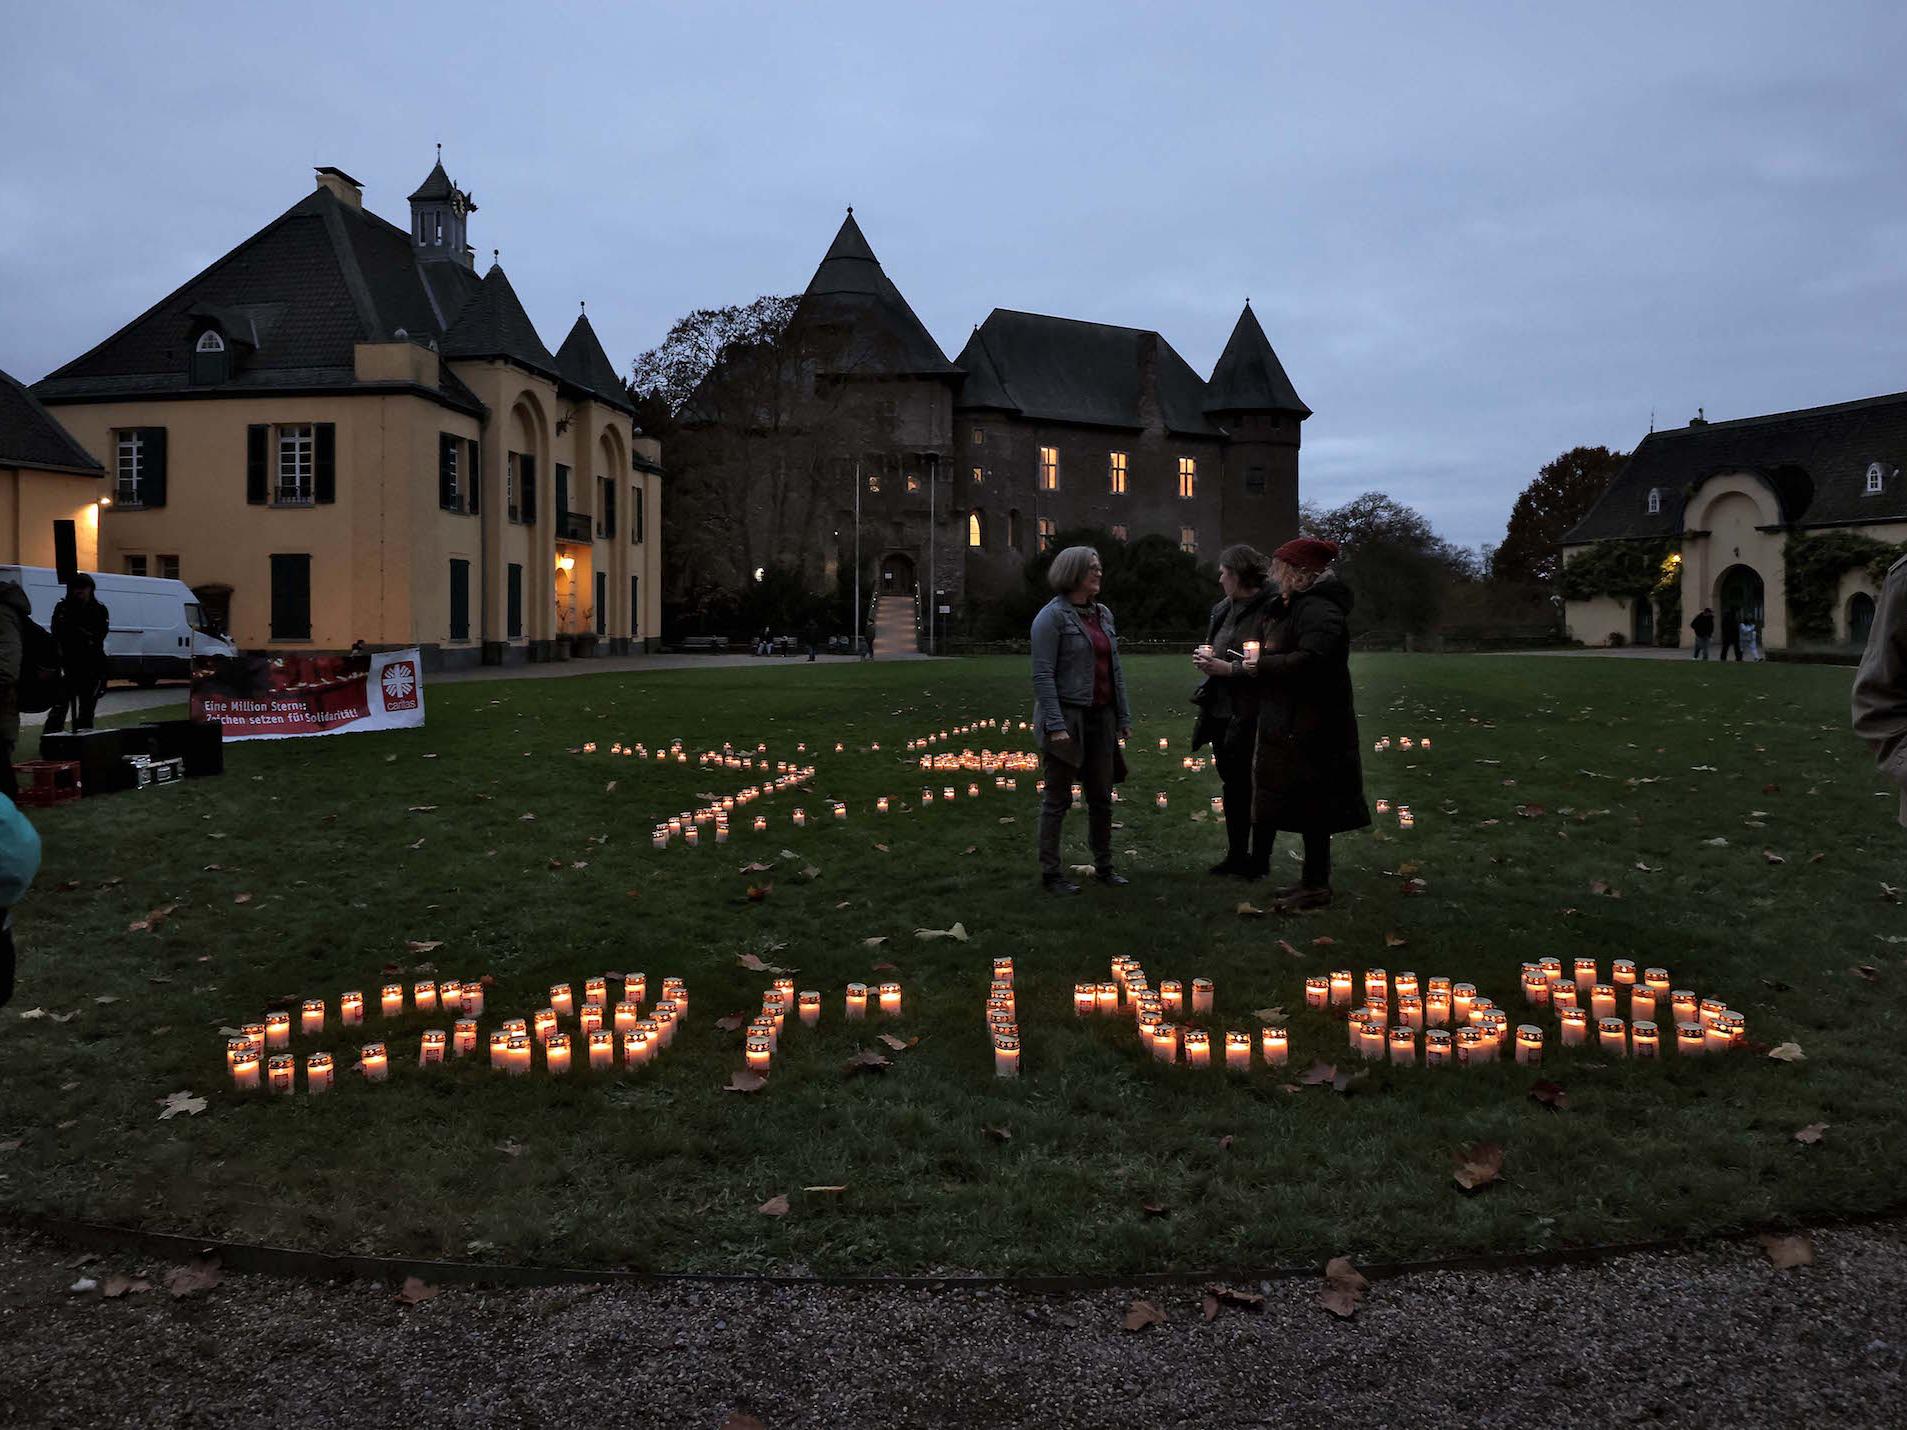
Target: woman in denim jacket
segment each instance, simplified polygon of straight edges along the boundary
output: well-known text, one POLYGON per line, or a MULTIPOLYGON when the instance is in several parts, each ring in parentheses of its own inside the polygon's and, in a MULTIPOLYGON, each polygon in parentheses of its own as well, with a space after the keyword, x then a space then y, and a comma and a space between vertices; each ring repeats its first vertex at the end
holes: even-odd
POLYGON ((1036 739, 1044 753, 1044 785, 1039 825, 1038 854, 1044 888, 1054 893, 1077 894, 1080 887, 1065 877, 1060 856, 1061 823, 1072 802, 1073 782, 1082 785, 1089 813, 1089 837, 1098 881, 1114 887, 1129 882, 1112 868, 1112 786, 1125 776, 1119 744, 1130 732, 1131 721, 1112 612, 1097 600, 1102 580, 1102 565, 1095 549, 1078 545, 1061 551, 1051 563, 1048 580, 1057 594, 1033 619, 1031 637, 1036 739))

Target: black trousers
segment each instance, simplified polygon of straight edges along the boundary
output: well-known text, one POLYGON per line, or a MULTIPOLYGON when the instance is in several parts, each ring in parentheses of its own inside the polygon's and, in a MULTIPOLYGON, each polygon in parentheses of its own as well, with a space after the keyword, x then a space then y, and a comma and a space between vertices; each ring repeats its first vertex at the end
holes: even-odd
MULTIPOLYGON (((1301 835, 1303 846, 1303 862, 1301 868, 1300 885, 1307 890, 1329 888, 1331 874, 1330 833, 1320 831, 1304 831, 1301 835)), ((1268 829, 1259 830, 1263 855, 1268 862, 1275 840, 1275 832, 1268 829)))
POLYGON ((44 727, 44 733, 58 733, 64 729, 69 705, 72 711, 72 728, 76 731, 93 729, 96 706, 104 680, 97 672, 76 671, 69 674, 65 691, 49 710, 44 727))
POLYGON ((1244 862, 1251 855, 1253 786, 1252 769, 1253 750, 1249 739, 1239 749, 1224 738, 1225 729, 1220 725, 1212 745, 1214 762, 1222 783, 1222 802, 1226 829, 1228 858, 1235 862, 1244 862))
POLYGON ((1725 662, 1731 649, 1733 650, 1738 664, 1742 659, 1739 631, 1732 635, 1724 634, 1722 639, 1719 659, 1725 662))
POLYGON ((1082 755, 1080 766, 1069 765, 1048 753, 1043 762, 1044 787, 1041 802, 1038 836, 1038 856, 1042 875, 1058 875, 1063 871, 1060 850, 1062 822, 1073 802, 1072 784, 1079 782, 1088 808, 1088 837, 1097 871, 1106 871, 1112 868, 1113 776, 1118 734, 1112 705, 1090 707, 1081 713, 1082 755))

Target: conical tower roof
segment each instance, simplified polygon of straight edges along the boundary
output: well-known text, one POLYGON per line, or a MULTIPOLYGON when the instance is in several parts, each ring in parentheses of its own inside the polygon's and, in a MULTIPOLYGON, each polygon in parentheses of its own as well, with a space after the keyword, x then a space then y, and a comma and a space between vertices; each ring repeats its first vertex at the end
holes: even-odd
POLYGON ((1213 370, 1208 386, 1204 409, 1208 413, 1236 411, 1268 411, 1297 413, 1301 419, 1312 414, 1310 409, 1301 401, 1247 300, 1234 329, 1213 370))
POLYGON ((798 304, 791 328, 826 331, 829 349, 825 360, 830 371, 871 376, 954 375, 955 369, 882 268, 850 210, 798 304))
POLYGON ((633 411, 625 392, 623 384, 586 315, 581 313, 555 355, 556 366, 563 378, 610 405, 625 411, 633 411))
POLYGON ((409 196, 409 202, 430 201, 448 199, 454 191, 454 186, 439 159, 418 189, 409 196))
POLYGON ((465 304, 443 338, 440 350, 445 357, 467 359, 502 358, 551 376, 558 376, 557 362, 544 345, 499 263, 493 263, 476 291, 465 304))

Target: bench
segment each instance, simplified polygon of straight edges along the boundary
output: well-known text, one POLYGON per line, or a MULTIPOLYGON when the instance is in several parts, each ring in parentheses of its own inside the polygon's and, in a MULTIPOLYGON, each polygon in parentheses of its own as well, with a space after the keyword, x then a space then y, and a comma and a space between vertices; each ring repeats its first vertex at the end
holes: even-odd
POLYGON ((681 639, 678 643, 678 650, 683 653, 724 653, 728 650, 729 642, 725 636, 692 636, 681 639))

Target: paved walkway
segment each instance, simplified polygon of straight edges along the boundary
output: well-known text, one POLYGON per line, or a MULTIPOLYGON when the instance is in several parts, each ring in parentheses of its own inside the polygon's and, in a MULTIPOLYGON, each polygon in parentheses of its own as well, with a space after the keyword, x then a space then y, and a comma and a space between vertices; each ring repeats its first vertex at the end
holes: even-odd
POLYGON ((377 1282, 318 1283, 230 1273, 213 1289, 174 1301, 165 1289, 166 1266, 122 1253, 95 1259, 15 1231, 0 1232, 0 1425, 47 1427, 260 1425, 521 1427, 563 1424, 657 1427, 1036 1427, 1499 1426, 1900 1426, 1907 1381, 1907 1226, 1892 1223, 1816 1233, 1813 1265, 1777 1271, 1753 1241, 1550 1269, 1420 1274, 1372 1284, 1353 1320, 1341 1321, 1318 1305, 1319 1279, 1258 1283, 1262 1311, 1222 1307, 1204 1321, 1199 1286, 1042 1296, 993 1290, 912 1291, 729 1284, 493 1291, 453 1286, 410 1308, 377 1282), (1122 1325, 1136 1293, 1164 1312, 1165 1323, 1133 1334, 1122 1325), (104 1300, 110 1278, 138 1276, 154 1288, 104 1300))

